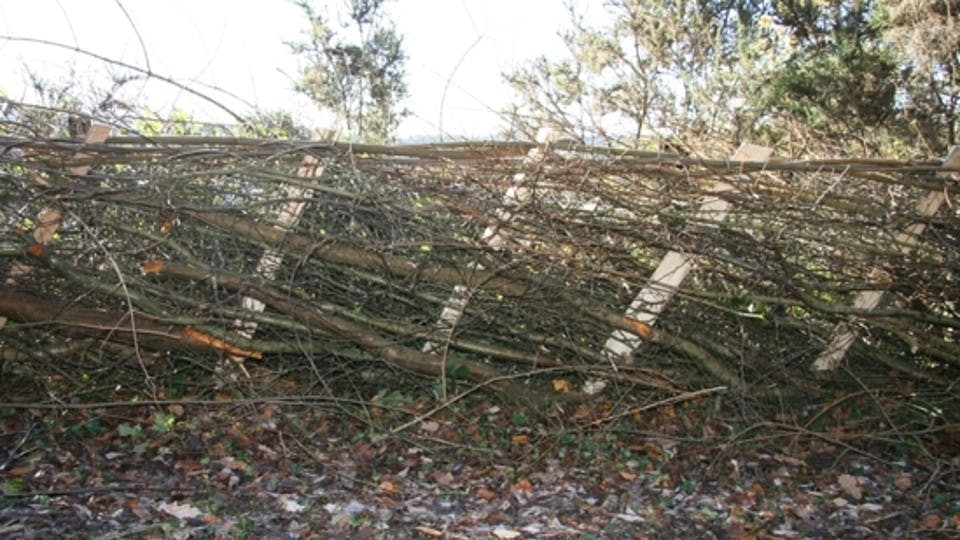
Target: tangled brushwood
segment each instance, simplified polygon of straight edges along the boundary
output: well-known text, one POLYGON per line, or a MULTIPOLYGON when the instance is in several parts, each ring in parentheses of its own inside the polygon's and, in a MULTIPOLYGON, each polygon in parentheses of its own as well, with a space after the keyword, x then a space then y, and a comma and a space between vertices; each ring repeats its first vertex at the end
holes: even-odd
POLYGON ((171 366, 228 358, 281 370, 304 363, 349 374, 386 367, 508 391, 554 392, 554 388, 526 386, 517 375, 548 372, 675 392, 720 385, 741 396, 812 395, 853 381, 868 388, 904 392, 922 388, 948 392, 960 373, 958 298, 960 231, 955 164, 946 161, 810 161, 714 159, 556 143, 467 143, 384 146, 230 138, 117 136, 98 141, 0 136, 0 272, 6 284, 0 291, 0 342, 6 371, 84 372, 103 382, 125 371, 160 379, 171 366), (684 274, 675 290, 668 287, 671 272, 684 274))

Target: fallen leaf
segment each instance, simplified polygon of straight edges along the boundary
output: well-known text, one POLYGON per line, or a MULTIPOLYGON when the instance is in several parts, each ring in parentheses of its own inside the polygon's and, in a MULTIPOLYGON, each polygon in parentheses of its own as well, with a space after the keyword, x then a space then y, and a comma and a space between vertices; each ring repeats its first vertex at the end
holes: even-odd
POLYGON ((554 390, 558 392, 568 392, 572 391, 573 387, 572 383, 570 381, 563 379, 553 379, 552 383, 554 390))
POLYGON ((434 473, 433 477, 435 482, 439 485, 443 487, 448 487, 454 483, 455 479, 453 475, 447 471, 442 472, 438 472, 434 473))
POLYGON ((919 520, 918 524, 919 528, 924 529, 931 530, 940 528, 942 522, 942 518, 937 514, 931 514, 919 520))
POLYGON ((278 452, 267 446, 259 443, 257 448, 260 454, 267 459, 272 461, 277 459, 279 456, 278 452))
POLYGON ((198 475, 203 472, 203 467, 201 463, 195 460, 183 460, 177 461, 174 465, 174 470, 183 470, 188 477, 198 475))
POLYGON ((48 244, 54 237, 59 229, 62 217, 62 212, 54 208, 44 208, 39 212, 38 217, 39 222, 33 232, 33 237, 38 244, 48 244))
POLYGON ((237 472, 244 473, 248 471, 248 464, 231 456, 225 456, 217 461, 226 468, 233 471, 237 472))
POLYGON ((150 516, 149 512, 145 511, 140 504, 139 499, 133 498, 125 500, 125 506, 138 518, 142 521, 146 521, 150 516))
POLYGON ((862 499, 862 491, 858 481, 853 475, 843 474, 837 478, 838 483, 845 493, 857 500, 862 499))
POLYGON ((440 427, 439 423, 432 421, 425 421, 421 423, 420 428, 423 431, 429 433, 434 433, 438 431, 440 427))
POLYGON ((596 395, 603 391, 607 387, 607 382, 602 379, 592 379, 585 382, 583 386, 583 392, 591 396, 596 395))
POLYGON ((280 499, 282 509, 286 512, 291 513, 298 513, 303 511, 307 507, 294 499, 286 496, 281 496, 280 499))
POLYGON ((637 477, 636 475, 628 471, 619 471, 619 474, 621 478, 627 481, 632 481, 636 479, 637 477))
POLYGON ((513 485, 513 489, 517 491, 523 491, 532 492, 533 487, 528 479, 524 478, 513 485))
POLYGON ((520 537, 522 533, 515 531, 511 530, 502 528, 498 528, 493 531, 493 535, 498 538, 505 539, 512 539, 520 537))
POLYGON ((747 538, 747 534, 744 526, 742 522, 738 521, 733 521, 727 525, 724 532, 726 537, 732 540, 737 540, 747 538))
POLYGON ((477 496, 483 499, 487 502, 491 501, 497 497, 496 493, 492 491, 485 487, 479 487, 476 491, 477 496))
POLYGON ((777 461, 798 467, 804 467, 806 464, 806 462, 800 459, 790 456, 782 454, 775 454, 774 457, 777 461))
POLYGON ((512 436, 512 442, 516 445, 521 446, 529 444, 529 436, 524 434, 520 434, 512 436))
POLYGON ((643 522, 644 518, 634 513, 619 513, 612 516, 612 517, 626 522, 631 523, 643 522))
POLYGON ((389 480, 383 480, 378 486, 378 491, 389 494, 398 494, 402 492, 402 488, 395 483, 389 480))
POLYGON ((172 503, 167 503, 163 502, 157 507, 160 511, 179 519, 191 519, 200 517, 203 513, 200 509, 188 504, 172 503))
POLYGON ((441 531, 430 527, 424 526, 415 526, 414 529, 428 536, 432 537, 436 537, 438 538, 443 536, 445 534, 441 531))
POLYGON ((894 485, 899 489, 904 491, 910 489, 912 486, 912 480, 910 476, 905 474, 903 474, 894 479, 894 485))

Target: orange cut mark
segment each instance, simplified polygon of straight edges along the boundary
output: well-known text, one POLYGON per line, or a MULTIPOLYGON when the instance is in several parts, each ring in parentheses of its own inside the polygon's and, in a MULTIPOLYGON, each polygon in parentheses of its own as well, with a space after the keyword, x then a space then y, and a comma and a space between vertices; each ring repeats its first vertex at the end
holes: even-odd
POLYGON ((160 233, 164 235, 169 235, 178 224, 178 220, 171 219, 167 219, 161 224, 160 229, 160 233))
POLYGON ((152 260, 154 261, 149 261, 142 264, 141 270, 144 275, 154 273, 159 273, 165 266, 165 262, 158 260, 152 260))
POLYGON ((643 338, 649 337, 651 330, 650 326, 646 324, 628 317, 624 319, 628 325, 632 328, 634 333, 639 336, 643 338))
POLYGON ((240 348, 207 334, 188 327, 181 328, 181 334, 189 340, 203 344, 231 355, 255 359, 262 359, 262 354, 258 351, 253 351, 240 348))

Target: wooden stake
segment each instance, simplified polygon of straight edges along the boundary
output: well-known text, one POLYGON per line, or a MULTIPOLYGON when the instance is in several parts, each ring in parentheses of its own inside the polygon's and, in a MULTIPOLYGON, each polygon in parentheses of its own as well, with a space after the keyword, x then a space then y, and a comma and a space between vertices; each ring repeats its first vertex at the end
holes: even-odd
MULTIPOLYGON (((284 184, 281 189, 283 196, 288 200, 279 210, 276 217, 277 227, 283 230, 291 230, 295 228, 306 205, 306 200, 312 195, 312 190, 299 186, 284 184)), ((268 281, 273 279, 283 260, 280 246, 265 249, 257 266, 255 275, 268 281)), ((321 177, 326 167, 315 158, 309 155, 304 157, 300 166, 297 171, 297 176, 304 179, 321 177)), ((234 322, 237 334, 248 340, 252 338, 258 326, 258 322, 238 319, 234 322)), ((242 309, 254 313, 261 313, 265 308, 265 304, 256 298, 244 296, 241 301, 242 309)), ((230 359, 240 364, 247 355, 232 355, 230 359)))
MULTIPOLYGON (((688 274, 695 266, 695 257, 690 254, 670 250, 663 258, 647 284, 626 310, 625 316, 641 328, 652 326, 671 300, 688 274)), ((622 358, 630 355, 642 342, 641 336, 625 330, 618 329, 613 331, 604 346, 604 351, 609 355, 622 358)), ((730 203, 718 195, 710 195, 703 201, 698 215, 700 219, 719 222, 724 220, 729 211, 730 203)), ((772 154, 772 149, 744 143, 732 156, 731 161, 766 161, 772 154)), ((709 191, 718 194, 734 190, 734 186, 724 182, 714 182, 709 191)))
MULTIPOLYGON (((813 364, 814 369, 820 371, 834 370, 840 363, 849 349, 859 336, 859 329, 856 325, 856 318, 852 317, 839 323, 833 328, 831 341, 813 364)), ((910 225, 903 231, 896 234, 894 238, 895 247, 903 253, 909 253, 917 244, 927 225, 918 222, 910 225)), ((927 217, 933 216, 947 199, 945 189, 927 193, 917 206, 916 211, 920 216, 927 217)), ((880 290, 861 291, 854 301, 853 308, 871 312, 879 305, 886 291, 880 290)), ((960 146, 955 146, 942 164, 943 168, 960 168, 960 146)))
MULTIPOLYGON (((54 237, 62 224, 63 210, 59 208, 50 206, 40 210, 37 217, 37 223, 32 233, 33 238, 36 244, 30 248, 41 253, 54 237)), ((4 281, 5 286, 15 286, 32 271, 32 266, 20 261, 14 261, 4 281)), ((109 135, 111 127, 101 124, 92 124, 85 135, 83 145, 103 143, 109 135)), ((69 169, 70 174, 77 176, 85 176, 91 168, 90 162, 84 164, 75 166, 69 169)), ((76 153, 72 158, 76 160, 84 160, 92 156, 81 151, 76 153)), ((7 319, 0 316, 0 328, 4 327, 7 319)))
MULTIPOLYGON (((549 147, 557 137, 556 133, 548 129, 542 129, 537 135, 539 146, 531 149, 523 159, 521 172, 515 173, 511 185, 503 195, 501 206, 497 211, 497 223, 489 225, 483 233, 482 240, 490 247, 499 251, 508 245, 509 232, 506 228, 513 219, 517 209, 528 201, 532 193, 531 189, 527 186, 530 174, 526 171, 533 169, 550 151, 549 147)), ((448 339, 462 317, 470 298, 470 291, 466 285, 456 285, 446 303, 435 326, 440 340, 448 339)), ((421 350, 426 353, 438 353, 445 345, 439 341, 427 340, 421 350)), ((475 269, 482 270, 482 266, 476 265, 475 269)))

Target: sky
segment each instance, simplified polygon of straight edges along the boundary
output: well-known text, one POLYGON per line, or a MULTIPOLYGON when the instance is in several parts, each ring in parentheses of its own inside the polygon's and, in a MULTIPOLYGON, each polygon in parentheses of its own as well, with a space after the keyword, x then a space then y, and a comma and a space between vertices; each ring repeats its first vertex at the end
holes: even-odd
MULTIPOLYGON (((307 23, 299 8, 287 0, 0 0, 0 89, 15 101, 30 97, 24 87, 25 66, 51 80, 63 80, 74 68, 78 80, 91 77, 103 81, 119 68, 94 61, 72 49, 78 48, 167 76, 204 93, 240 113, 250 112, 250 104, 266 109, 284 109, 309 119, 308 124, 320 127, 329 120, 318 114, 308 100, 292 91, 299 64, 284 42, 300 40, 307 23), (11 36, 41 39, 63 44, 67 49, 2 39, 11 36)), ((542 54, 558 59, 566 52, 557 31, 569 26, 570 18, 564 0, 388 0, 385 9, 404 39, 410 96, 404 105, 413 113, 399 126, 398 138, 494 135, 505 126, 497 114, 512 98, 501 75, 542 54)), ((132 91, 154 110, 162 113, 173 107, 188 110, 199 120, 228 121, 226 114, 172 86, 156 81, 136 83, 132 91)), ((343 0, 313 0, 317 8, 341 6, 343 0)), ((582 9, 590 0, 581 0, 582 9)))

